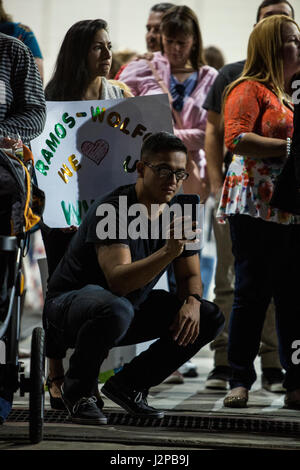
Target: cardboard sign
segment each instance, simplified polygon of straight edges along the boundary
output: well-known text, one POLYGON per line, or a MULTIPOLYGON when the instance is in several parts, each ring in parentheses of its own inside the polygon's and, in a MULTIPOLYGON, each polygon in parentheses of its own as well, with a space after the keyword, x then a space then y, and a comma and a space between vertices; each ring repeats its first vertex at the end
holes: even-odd
POLYGON ((32 150, 35 160, 35 170, 39 187, 46 193, 46 202, 43 220, 49 227, 67 227, 71 225, 79 225, 92 202, 98 197, 122 185, 135 183, 137 176, 135 169, 140 156, 140 150, 144 139, 151 134, 161 131, 173 132, 172 119, 167 94, 148 96, 117 100, 62 102, 47 102, 47 120, 43 133, 31 143, 32 150))

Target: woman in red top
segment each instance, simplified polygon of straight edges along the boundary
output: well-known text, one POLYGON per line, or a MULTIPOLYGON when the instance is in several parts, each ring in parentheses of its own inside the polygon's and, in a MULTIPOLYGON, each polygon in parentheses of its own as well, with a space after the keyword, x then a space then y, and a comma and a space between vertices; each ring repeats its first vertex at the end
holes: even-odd
POLYGON ((290 17, 275 14, 257 24, 249 39, 247 60, 241 77, 230 86, 226 96, 224 117, 226 145, 235 155, 227 173, 218 214, 221 219, 228 218, 230 225, 236 277, 234 302, 230 320, 229 333, 228 358, 234 374, 230 382, 231 390, 223 402, 226 407, 246 407, 248 399, 248 392, 256 379, 256 375, 253 363, 259 349, 261 333, 267 308, 273 296, 275 302, 281 364, 286 371, 284 386, 287 390, 285 402, 289 407, 300 406, 300 366, 293 359, 295 341, 300 340, 300 314, 297 273, 300 262, 300 218, 271 207, 269 203, 272 195, 276 176, 281 172, 290 150, 290 141, 293 130, 293 108, 290 97, 292 92, 291 85, 294 74, 300 70, 300 31, 298 26, 290 17))

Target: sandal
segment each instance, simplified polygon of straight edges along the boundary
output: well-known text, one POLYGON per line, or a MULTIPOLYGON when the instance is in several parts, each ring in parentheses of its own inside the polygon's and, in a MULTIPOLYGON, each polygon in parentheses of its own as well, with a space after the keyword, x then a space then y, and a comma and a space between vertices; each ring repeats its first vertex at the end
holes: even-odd
POLYGON ((248 397, 248 391, 244 386, 243 388, 242 386, 231 389, 224 399, 224 403, 223 401, 225 407, 234 408, 245 408, 247 407, 248 397))
MULTIPOLYGON (((51 393, 51 386, 52 386, 54 382, 62 381, 64 378, 64 376, 59 376, 51 378, 48 375, 46 382, 50 398, 50 405, 52 409, 57 410, 66 410, 66 407, 63 401, 62 397, 54 397, 51 393)), ((97 400, 96 404, 99 409, 102 410, 104 406, 104 403, 98 388, 98 380, 95 389, 95 395, 97 400)))
POLYGON ((64 379, 64 376, 59 376, 51 378, 48 376, 46 381, 46 385, 47 385, 50 398, 50 405, 52 409, 59 410, 65 410, 66 408, 63 401, 61 397, 56 397, 51 394, 51 388, 54 382, 60 381, 64 379))

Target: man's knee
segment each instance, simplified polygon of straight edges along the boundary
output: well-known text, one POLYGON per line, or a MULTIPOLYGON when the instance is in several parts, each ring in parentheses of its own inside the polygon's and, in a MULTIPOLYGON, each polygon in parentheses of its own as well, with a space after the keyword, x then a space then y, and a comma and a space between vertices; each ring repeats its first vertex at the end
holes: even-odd
POLYGON ((115 339, 119 339, 124 336, 128 329, 133 319, 134 315, 134 309, 132 304, 126 298, 122 297, 115 297, 113 301, 108 304, 105 308, 105 313, 103 317, 103 310, 101 307, 101 313, 99 310, 99 316, 96 311, 95 317, 101 319, 102 329, 103 327, 103 318, 105 319, 105 327, 109 329, 110 333, 115 339))

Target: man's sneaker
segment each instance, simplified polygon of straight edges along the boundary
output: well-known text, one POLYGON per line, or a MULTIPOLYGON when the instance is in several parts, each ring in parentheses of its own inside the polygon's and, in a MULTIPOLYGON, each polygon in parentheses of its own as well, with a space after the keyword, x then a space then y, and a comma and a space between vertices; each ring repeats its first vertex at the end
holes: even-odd
POLYGON ((164 417, 164 412, 156 409, 148 405, 146 397, 146 393, 142 391, 131 390, 124 386, 113 377, 111 377, 104 385, 101 390, 104 395, 108 398, 114 402, 119 405, 132 415, 140 417, 151 417, 161 419, 164 417))
POLYGON ((209 374, 205 383, 205 388, 210 389, 227 390, 228 383, 230 379, 231 375, 231 368, 228 366, 216 366, 209 374))
POLYGON ((183 376, 183 377, 194 378, 198 377, 198 373, 196 365, 190 360, 189 360, 185 363, 178 369, 179 371, 183 376))
POLYGON ((74 402, 68 400, 64 394, 63 387, 62 388, 62 398, 68 411, 70 419, 73 423, 81 424, 94 425, 102 425, 107 424, 107 419, 100 410, 97 406, 97 400, 94 396, 90 397, 81 397, 78 401, 74 402))
POLYGON ((285 375, 284 374, 281 369, 277 368, 263 368, 262 371, 262 388, 268 391, 275 393, 285 393, 286 389, 283 387, 283 383, 285 375))

